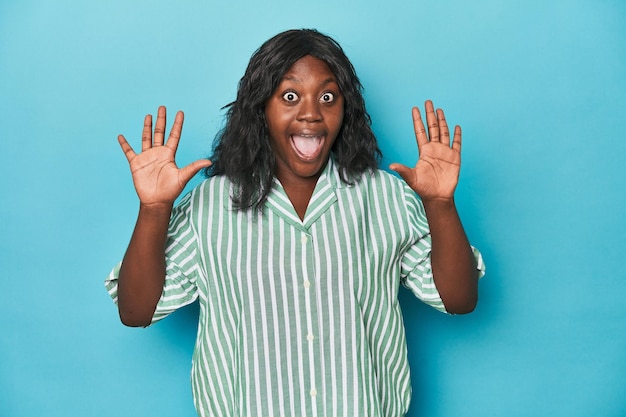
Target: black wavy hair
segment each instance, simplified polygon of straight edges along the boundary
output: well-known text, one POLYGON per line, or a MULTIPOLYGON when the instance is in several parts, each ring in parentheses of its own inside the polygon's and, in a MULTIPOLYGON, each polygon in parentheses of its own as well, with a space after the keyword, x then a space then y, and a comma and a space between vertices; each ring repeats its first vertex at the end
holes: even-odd
POLYGON ((362 92, 363 88, 351 63, 338 43, 332 38, 313 29, 301 29, 282 32, 265 42, 252 56, 244 75, 239 82, 236 100, 225 106, 227 110, 225 127, 216 135, 212 158, 213 165, 203 171, 207 177, 225 175, 235 184, 235 194, 231 196, 235 209, 262 208, 272 187, 275 161, 269 138, 265 115, 266 103, 280 83, 282 78, 294 63, 308 54, 325 62, 336 77, 340 90, 344 97, 344 114, 342 126, 330 152, 345 183, 351 183, 364 173, 377 168, 382 155, 371 127, 371 119, 366 110, 362 92))

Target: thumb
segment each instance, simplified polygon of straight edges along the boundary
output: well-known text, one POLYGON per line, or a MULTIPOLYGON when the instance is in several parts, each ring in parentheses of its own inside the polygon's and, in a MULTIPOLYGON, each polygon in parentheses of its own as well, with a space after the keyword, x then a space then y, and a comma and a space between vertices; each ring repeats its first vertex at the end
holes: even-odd
POLYGON ((396 172, 403 178, 405 182, 410 185, 414 180, 414 174, 413 169, 410 168, 402 164, 398 163, 393 163, 388 167, 392 170, 396 172))
POLYGON ((201 169, 206 168, 212 165, 211 161, 206 159, 202 159, 191 163, 180 170, 180 177, 181 181, 185 184, 190 181, 192 177, 198 173, 201 169))

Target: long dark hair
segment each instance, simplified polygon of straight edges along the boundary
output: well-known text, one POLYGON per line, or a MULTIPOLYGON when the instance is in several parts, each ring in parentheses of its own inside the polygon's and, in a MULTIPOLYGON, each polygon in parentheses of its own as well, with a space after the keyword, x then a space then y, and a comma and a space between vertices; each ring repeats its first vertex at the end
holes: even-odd
POLYGON ((283 76, 294 63, 306 55, 310 55, 325 62, 337 79, 338 85, 344 97, 344 116, 342 126, 331 152, 344 182, 351 183, 366 171, 377 169, 381 156, 376 139, 371 129, 371 119, 366 110, 362 92, 362 86, 351 63, 338 43, 330 37, 310 28, 283 32, 266 41, 252 56, 244 75, 239 82, 236 100, 227 105, 226 126, 216 135, 212 159, 213 165, 205 170, 205 176, 225 175, 235 184, 235 194, 231 196, 236 209, 261 208, 271 190, 275 160, 270 143, 264 113, 266 103, 279 84, 283 76))

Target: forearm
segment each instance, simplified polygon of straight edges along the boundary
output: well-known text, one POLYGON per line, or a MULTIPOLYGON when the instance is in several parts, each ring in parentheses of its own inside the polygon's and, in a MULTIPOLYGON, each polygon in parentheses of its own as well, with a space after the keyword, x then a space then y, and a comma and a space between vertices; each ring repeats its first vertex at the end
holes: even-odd
POLYGON ((475 307, 478 297, 478 273, 474 256, 459 217, 453 200, 423 201, 431 232, 432 244, 431 262, 434 280, 447 311, 453 314, 462 314, 471 312, 475 307))
POLYGON ((130 326, 146 326, 150 323, 163 288, 165 276, 165 248, 168 226, 172 207, 167 205, 156 207, 148 207, 141 205, 136 225, 121 266, 118 283, 118 305, 120 317, 124 324, 130 326))

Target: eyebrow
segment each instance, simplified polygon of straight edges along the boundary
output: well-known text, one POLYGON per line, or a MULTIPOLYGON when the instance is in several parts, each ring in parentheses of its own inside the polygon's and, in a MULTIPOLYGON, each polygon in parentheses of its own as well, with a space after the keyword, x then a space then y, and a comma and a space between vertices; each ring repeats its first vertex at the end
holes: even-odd
MULTIPOLYGON (((296 77, 288 75, 284 75, 286 76, 282 77, 281 82, 284 81, 291 81, 299 84, 303 83, 301 82, 303 81, 296 77)), ((335 83, 338 84, 337 78, 333 77, 329 77, 320 84, 324 86, 331 83, 335 83)))

